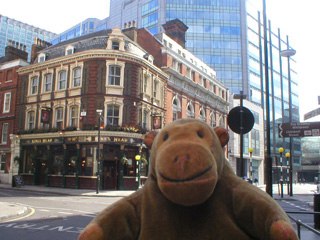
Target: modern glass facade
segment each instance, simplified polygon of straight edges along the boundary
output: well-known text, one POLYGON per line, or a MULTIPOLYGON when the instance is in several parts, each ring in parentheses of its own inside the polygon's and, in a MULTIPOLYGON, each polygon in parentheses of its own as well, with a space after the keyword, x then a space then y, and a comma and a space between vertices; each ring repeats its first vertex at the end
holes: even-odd
POLYGON ((95 32, 108 29, 107 28, 107 19, 101 20, 100 20, 96 18, 89 18, 82 22, 81 22, 65 31, 56 36, 54 37, 56 38, 51 39, 51 43, 54 45, 60 42, 61 42, 85 35, 95 32))
POLYGON ((32 45, 36 37, 42 40, 49 42, 55 35, 54 33, 29 25, 25 23, 20 22, 2 15, 0 15, 0 57, 3 57, 5 54, 5 49, 8 44, 9 39, 10 40, 21 43, 21 44, 26 45, 26 50, 29 54, 29 59, 30 61, 31 49, 32 45))

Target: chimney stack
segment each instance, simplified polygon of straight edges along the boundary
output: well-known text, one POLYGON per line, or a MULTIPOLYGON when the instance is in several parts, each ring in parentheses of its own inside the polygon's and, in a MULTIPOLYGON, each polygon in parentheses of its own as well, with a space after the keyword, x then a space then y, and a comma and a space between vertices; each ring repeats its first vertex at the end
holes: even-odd
POLYGON ((8 44, 5 49, 5 56, 3 60, 4 61, 11 61, 17 59, 21 59, 27 61, 28 59, 28 54, 26 51, 26 46, 18 42, 12 41, 13 40, 8 40, 8 44))
POLYGON ((179 44, 184 48, 185 48, 185 40, 186 32, 188 29, 188 27, 182 22, 178 19, 176 19, 169 21, 162 25, 165 31, 166 36, 167 35, 179 44))
POLYGON ((33 63, 37 57, 38 52, 42 50, 51 46, 52 46, 52 44, 43 40, 40 39, 36 37, 33 46, 32 44, 31 55, 31 63, 33 63))

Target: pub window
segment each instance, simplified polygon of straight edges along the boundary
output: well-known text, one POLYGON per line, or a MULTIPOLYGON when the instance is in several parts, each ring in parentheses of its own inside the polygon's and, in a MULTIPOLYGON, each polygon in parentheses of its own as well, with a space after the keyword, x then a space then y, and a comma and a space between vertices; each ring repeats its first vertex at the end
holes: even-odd
POLYGON ((109 70, 108 85, 113 85, 120 86, 120 68, 121 70, 120 66, 112 65, 113 66, 109 66, 109 70))
POLYGON ((73 71, 73 76, 72 87, 80 87, 81 85, 81 70, 78 66, 78 68, 75 68, 73 71))
POLYGON ((79 117, 79 107, 77 106, 74 106, 70 107, 70 126, 74 127, 78 127, 79 117))
POLYGON ((38 82, 39 78, 38 77, 35 77, 31 78, 30 90, 30 94, 32 95, 37 94, 38 90, 38 82))
POLYGON ((58 75, 58 85, 57 89, 60 90, 62 90, 66 88, 66 71, 60 71, 58 75))
POLYGON ((52 87, 52 74, 46 74, 44 78, 44 87, 43 85, 44 89, 43 88, 44 92, 50 92, 52 87))
POLYGON ((80 175, 83 176, 93 176, 93 157, 94 147, 83 147, 81 151, 81 162, 80 175))
POLYGON ((35 111, 30 111, 29 113, 28 111, 27 122, 27 129, 34 129, 35 127, 35 111))
POLYGON ((119 106, 112 104, 108 104, 107 107, 107 116, 106 114, 107 124, 109 126, 118 126, 119 124, 119 106))
POLYGON ((63 109, 64 108, 60 107, 56 109, 55 120, 56 128, 61 129, 63 129, 63 109))
POLYGON ((67 163, 66 175, 75 175, 76 173, 77 153, 77 149, 75 148, 68 148, 68 152, 67 163))
POLYGON ((60 149, 54 149, 53 154, 52 166, 51 170, 51 174, 58 175, 62 175, 63 166, 64 158, 63 150, 59 148, 60 149))
POLYGON ((6 144, 8 139, 8 123, 3 123, 2 128, 2 138, 1 142, 2 144, 6 144))

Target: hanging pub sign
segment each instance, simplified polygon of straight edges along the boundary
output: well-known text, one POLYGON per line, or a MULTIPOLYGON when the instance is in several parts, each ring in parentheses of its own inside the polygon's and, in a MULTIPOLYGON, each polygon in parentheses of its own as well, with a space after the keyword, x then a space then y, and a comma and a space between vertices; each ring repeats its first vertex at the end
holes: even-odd
POLYGON ((44 123, 49 124, 50 116, 50 111, 47 109, 42 109, 41 114, 41 122, 44 123))
POLYGON ((161 129, 162 127, 162 123, 161 125, 162 121, 162 117, 160 116, 153 116, 153 129, 161 129))

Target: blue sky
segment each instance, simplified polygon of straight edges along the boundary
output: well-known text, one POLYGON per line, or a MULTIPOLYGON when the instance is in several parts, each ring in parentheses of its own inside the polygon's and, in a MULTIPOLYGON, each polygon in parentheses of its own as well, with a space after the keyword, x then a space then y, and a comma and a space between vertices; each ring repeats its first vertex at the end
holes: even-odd
MULTIPOLYGON (((280 27, 282 34, 289 35, 289 42, 294 47, 297 52, 295 59, 297 63, 299 83, 300 105, 300 116, 318 107, 317 95, 320 95, 320 78, 316 71, 320 67, 316 56, 320 56, 320 48, 317 47, 320 41, 320 31, 317 29, 320 22, 320 16, 319 12, 320 6, 320 0, 266 0, 267 4, 267 16, 271 21, 273 28, 280 27)), ((0 14, 56 33, 60 33, 85 19, 92 17, 104 19, 109 12, 109 0, 93 0, 89 1, 81 0, 56 0, 50 4, 39 0, 17 0, 13 1, 2 1, 0 14)))

